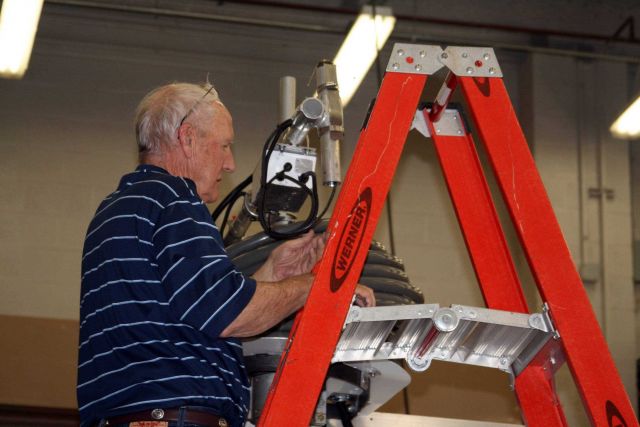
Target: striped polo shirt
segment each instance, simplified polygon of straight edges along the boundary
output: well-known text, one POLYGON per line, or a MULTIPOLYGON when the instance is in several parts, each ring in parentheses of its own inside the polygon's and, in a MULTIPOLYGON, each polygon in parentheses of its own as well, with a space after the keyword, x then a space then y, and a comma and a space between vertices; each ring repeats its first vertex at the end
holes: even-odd
POLYGON ((171 175, 159 167, 141 164, 135 172, 124 176, 117 189, 102 202, 89 226, 84 245, 82 264, 79 353, 77 395, 82 426, 88 426, 102 418, 146 409, 175 407, 187 404, 210 407, 229 420, 232 426, 241 426, 249 407, 249 391, 241 345, 237 339, 223 339, 218 336, 240 313, 255 293, 256 282, 236 270, 224 250, 221 237, 192 181, 171 175))

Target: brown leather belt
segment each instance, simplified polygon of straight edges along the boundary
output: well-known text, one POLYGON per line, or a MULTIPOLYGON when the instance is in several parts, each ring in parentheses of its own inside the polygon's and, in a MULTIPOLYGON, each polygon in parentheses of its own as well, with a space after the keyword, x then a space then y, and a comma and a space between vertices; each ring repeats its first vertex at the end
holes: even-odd
MULTIPOLYGON (((176 408, 169 409, 153 409, 111 417, 107 419, 106 425, 128 424, 128 423, 157 421, 172 422, 179 422, 180 410, 176 408)), ((184 408, 183 423, 198 424, 209 427, 228 427, 228 423, 226 419, 215 414, 199 410, 188 408, 184 408)))

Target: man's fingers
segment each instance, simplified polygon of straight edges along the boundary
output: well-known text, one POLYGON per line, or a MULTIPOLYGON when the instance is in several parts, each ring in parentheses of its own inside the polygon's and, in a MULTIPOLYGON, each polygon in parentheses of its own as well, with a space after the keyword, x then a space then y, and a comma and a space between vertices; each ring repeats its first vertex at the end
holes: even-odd
POLYGON ((309 241, 313 239, 314 236, 315 238, 315 233, 313 229, 310 229, 304 234, 300 237, 300 239, 309 241))
POLYGON ((312 249, 313 247, 314 254, 316 258, 319 258, 322 254, 324 250, 325 246, 324 240, 319 236, 318 236, 314 238, 312 249))
POLYGON ((371 307, 375 306, 376 301, 375 300, 375 295, 372 289, 362 285, 357 285, 355 293, 356 293, 356 305, 363 307, 371 307))
POLYGON ((291 249, 298 249, 307 246, 312 240, 315 234, 313 230, 309 230, 308 232, 292 240, 287 241, 282 245, 287 245, 291 249))

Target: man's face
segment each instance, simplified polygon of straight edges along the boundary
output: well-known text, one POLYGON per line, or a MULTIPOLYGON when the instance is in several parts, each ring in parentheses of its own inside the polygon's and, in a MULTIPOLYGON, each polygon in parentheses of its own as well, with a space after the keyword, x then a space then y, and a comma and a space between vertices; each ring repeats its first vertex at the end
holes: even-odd
POLYGON ((202 131, 197 132, 194 156, 190 177, 196 184, 198 193, 201 199, 206 203, 214 202, 219 197, 219 187, 223 172, 232 173, 235 169, 235 163, 232 152, 231 145, 234 139, 234 134, 231 115, 225 107, 215 102, 214 107, 215 111, 213 121, 202 124, 202 131))

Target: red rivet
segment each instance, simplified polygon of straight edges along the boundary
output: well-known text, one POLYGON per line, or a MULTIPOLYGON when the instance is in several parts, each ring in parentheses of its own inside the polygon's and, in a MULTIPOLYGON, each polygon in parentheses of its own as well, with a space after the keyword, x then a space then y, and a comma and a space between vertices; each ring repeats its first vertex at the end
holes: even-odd
POLYGON ((475 66, 477 67, 481 67, 483 65, 482 61, 478 60, 475 61, 475 66))
POLYGON ((406 61, 408 64, 412 64, 414 62, 414 58, 410 56, 409 55, 406 59, 406 61))

